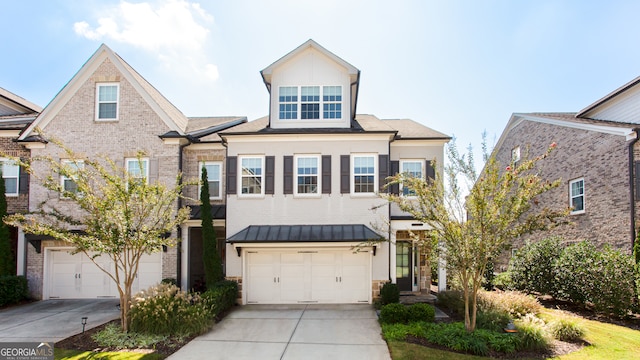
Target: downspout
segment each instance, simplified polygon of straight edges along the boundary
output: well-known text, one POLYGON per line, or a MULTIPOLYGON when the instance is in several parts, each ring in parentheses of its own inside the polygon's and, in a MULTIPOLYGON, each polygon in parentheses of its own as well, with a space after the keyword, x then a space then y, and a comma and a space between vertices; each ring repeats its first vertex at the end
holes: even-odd
POLYGON ((629 154, 629 184, 630 206, 630 224, 631 246, 631 253, 634 254, 635 244, 636 240, 635 209, 635 193, 634 170, 634 145, 638 142, 640 134, 640 128, 634 128, 633 131, 636 135, 635 139, 630 142, 628 146, 629 154))

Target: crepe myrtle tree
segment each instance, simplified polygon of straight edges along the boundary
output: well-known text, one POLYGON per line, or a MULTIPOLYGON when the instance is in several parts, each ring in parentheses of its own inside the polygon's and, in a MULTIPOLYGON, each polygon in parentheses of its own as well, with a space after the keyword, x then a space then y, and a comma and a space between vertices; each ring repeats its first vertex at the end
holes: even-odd
POLYGON ((432 228, 432 234, 442 246, 441 256, 446 260, 447 266, 462 286, 465 306, 465 327, 470 333, 476 329, 477 295, 482 286, 484 275, 488 265, 504 251, 510 248, 514 239, 523 234, 556 226, 563 223, 568 210, 542 207, 536 199, 540 195, 559 186, 561 180, 547 181, 538 175, 537 163, 550 156, 555 146, 554 142, 542 155, 503 166, 487 152, 486 141, 483 141, 483 151, 484 169, 479 175, 476 171, 471 146, 466 154, 459 154, 454 140, 449 143, 446 149, 448 163, 442 167, 444 175, 438 170, 434 179, 424 179, 413 177, 405 173, 390 177, 390 184, 400 184, 411 189, 415 196, 409 197, 390 194, 385 196, 401 209, 432 228))
MULTIPOLYGON (((174 246, 178 240, 170 235, 175 228, 189 217, 188 207, 177 208, 177 201, 187 183, 181 181, 181 174, 177 174, 176 185, 170 186, 158 181, 151 183, 145 178, 129 172, 107 157, 100 157, 94 160, 79 156, 58 141, 49 140, 49 146, 56 146, 62 150, 64 162, 52 157, 35 157, 27 163, 21 162, 30 174, 34 175, 33 166, 37 163, 45 163, 50 170, 46 176, 38 179, 45 188, 56 194, 41 202, 33 213, 11 215, 4 219, 7 224, 22 227, 26 233, 49 236, 56 240, 62 240, 74 247, 74 253, 83 253, 116 284, 120 298, 121 324, 123 331, 128 331, 133 282, 138 272, 140 259, 143 255, 161 251, 163 246, 174 246), (107 268, 95 260, 101 255, 110 257, 113 265, 107 268), (64 204, 75 209, 64 212, 56 206, 60 204, 59 199, 64 199, 64 204), (61 177, 71 180, 63 184, 61 177)), ((143 168, 143 153, 137 153, 138 165, 143 168)))

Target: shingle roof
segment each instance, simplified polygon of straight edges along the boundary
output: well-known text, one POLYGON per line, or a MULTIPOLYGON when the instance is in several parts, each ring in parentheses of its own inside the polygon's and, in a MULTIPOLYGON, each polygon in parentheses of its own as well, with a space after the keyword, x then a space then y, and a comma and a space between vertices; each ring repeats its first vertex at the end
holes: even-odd
POLYGON ((616 127, 627 128, 627 127, 637 125, 633 123, 626 123, 617 121, 603 120, 593 119, 589 118, 577 117, 578 113, 564 112, 551 112, 547 113, 539 112, 532 113, 520 113, 517 115, 526 115, 549 119, 565 121, 582 124, 604 125, 616 127))
POLYGON ((382 119, 383 122, 392 128, 398 131, 397 139, 450 139, 451 137, 443 133, 437 131, 414 121, 410 119, 382 119))
POLYGON ((368 227, 362 224, 347 224, 343 225, 335 224, 333 225, 252 225, 235 234, 227 239, 227 243, 279 242, 360 242, 380 240, 382 237, 368 227))

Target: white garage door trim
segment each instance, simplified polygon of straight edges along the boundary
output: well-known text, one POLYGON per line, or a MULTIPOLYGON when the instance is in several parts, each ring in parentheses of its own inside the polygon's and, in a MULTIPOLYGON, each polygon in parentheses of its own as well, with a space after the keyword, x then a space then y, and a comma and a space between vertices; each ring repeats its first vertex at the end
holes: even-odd
MULTIPOLYGON (((117 288, 112 279, 105 274, 99 269, 83 254, 68 255, 68 259, 73 256, 73 261, 68 261, 66 268, 55 263, 57 254, 73 251, 73 247, 47 247, 44 254, 43 279, 43 299, 58 298, 86 298, 119 297, 117 288), (69 288, 58 294, 53 288, 60 279, 53 279, 59 272, 61 276, 65 276, 63 284, 67 284, 69 288)), ((144 255, 139 263, 138 278, 131 289, 133 293, 160 282, 162 275, 162 252, 149 255, 144 255)), ((109 266, 113 266, 109 259, 104 260, 109 266)))
POLYGON ((371 303, 372 256, 370 251, 365 250, 355 254, 351 248, 335 248, 251 248, 242 250, 243 264, 243 282, 245 290, 242 295, 244 304, 260 303, 265 304, 328 303, 371 303))

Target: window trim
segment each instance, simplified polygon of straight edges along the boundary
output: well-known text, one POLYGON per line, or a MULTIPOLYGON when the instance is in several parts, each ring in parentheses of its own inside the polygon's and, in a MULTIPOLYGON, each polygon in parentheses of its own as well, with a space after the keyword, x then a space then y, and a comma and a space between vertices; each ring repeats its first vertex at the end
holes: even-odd
MULTIPOLYGON (((147 157, 142 157, 141 156, 140 161, 146 162, 145 173, 141 178, 143 178, 146 180, 146 184, 149 184, 150 159, 147 157)), ((125 169, 127 173, 128 175, 129 173, 129 163, 132 162, 138 162, 139 159, 136 157, 132 157, 134 158, 125 158, 125 169)))
POLYGON ((569 181, 568 187, 569 195, 569 208, 573 209, 573 199, 582 196, 582 210, 570 210, 570 215, 575 215, 582 214, 586 212, 586 205, 585 184, 584 177, 580 177, 582 178, 577 178, 569 181), (572 196, 572 188, 573 184, 578 182, 582 182, 582 194, 577 196, 572 196))
POLYGON ((16 180, 16 192, 14 193, 8 193, 7 190, 5 181, 5 196, 8 197, 18 197, 20 193, 20 165, 14 161, 8 158, 0 158, 0 163, 2 167, 2 178, 3 182, 6 178, 15 178, 16 180), (5 163, 10 163, 16 167, 17 169, 17 174, 14 176, 6 176, 6 172, 4 170, 5 163))
MULTIPOLYGON (((403 165, 407 163, 418 163, 420 166, 421 178, 425 180, 425 175, 426 171, 425 166, 425 160, 421 159, 400 159, 399 164, 399 171, 401 174, 405 172, 403 169, 403 165)), ((404 186, 401 182, 399 185, 399 195, 402 197, 410 198, 414 198, 418 197, 414 194, 415 195, 405 195, 404 192, 404 186)))
MULTIPOLYGON (((261 198, 265 196, 265 183, 266 175, 265 177, 266 164, 265 155, 238 155, 238 188, 239 190, 237 194, 239 198, 261 198), (261 167, 262 171, 260 176, 261 192, 253 194, 249 193, 243 193, 242 185, 242 181, 245 176, 243 173, 242 168, 243 168, 242 163, 244 159, 260 159, 261 163, 261 167)), ((255 175, 251 176, 255 178, 255 175)))
MULTIPOLYGON (((74 164, 80 165, 77 168, 79 169, 84 168, 84 160, 62 159, 61 158, 61 163, 63 166, 67 166, 67 165, 71 166, 74 164)), ((64 196, 65 186, 65 180, 74 181, 74 179, 63 175, 60 175, 60 185, 63 192, 60 193, 60 198, 63 199, 68 199, 68 197, 64 196)), ((76 188, 76 190, 76 195, 78 192, 76 188)))
POLYGON ((293 174, 294 180, 293 189, 294 187, 294 196, 298 197, 311 198, 317 198, 322 196, 322 166, 321 155, 317 154, 294 154, 293 174), (316 193, 302 193, 298 192, 298 179, 300 175, 298 173, 298 158, 315 158, 317 162, 317 170, 316 177, 317 181, 316 186, 316 193))
MULTIPOLYGON (((222 161, 199 161, 199 179, 202 179, 202 170, 203 166, 218 165, 220 169, 219 172, 219 177, 217 180, 219 183, 219 192, 218 196, 212 196, 210 191, 210 200, 218 200, 222 199, 223 187, 222 173, 223 169, 223 165, 222 161)), ((201 193, 202 185, 199 181, 198 192, 198 197, 201 193)), ((208 171, 207 175, 209 181, 211 181, 210 176, 208 171)))
POLYGON ((379 187, 378 180, 378 153, 352 153, 350 156, 350 192, 352 196, 364 197, 377 196, 378 191, 379 187), (359 158, 361 157, 369 157, 373 159, 373 173, 369 175, 373 176, 374 182, 373 186, 374 192, 356 192, 355 183, 355 158, 359 158))
MULTIPOLYGON (((303 85, 284 85, 278 86, 278 96, 277 100, 278 116, 278 121, 302 121, 306 122, 317 121, 336 121, 336 122, 344 120, 345 99, 344 92, 344 86, 340 84, 335 84, 331 85, 325 84, 307 84, 303 85), (319 101, 302 101, 302 87, 315 87, 319 88, 319 101), (302 104, 318 104, 319 117, 302 119, 302 104), (296 105, 296 118, 280 118, 280 105, 284 104, 296 105), (280 92, 282 88, 297 88, 297 97, 296 101, 280 101, 280 92), (325 101, 324 98, 325 87, 340 87, 340 100, 329 100, 325 101), (324 117, 324 104, 331 105, 340 105, 340 117, 328 118, 324 117)), ((330 111, 338 111, 336 110, 327 110, 330 111)))
POLYGON ((120 99, 120 83, 114 82, 96 82, 95 107, 95 121, 104 122, 115 121, 119 121, 120 99), (116 98, 115 102, 116 106, 116 111, 115 118, 100 118, 100 103, 113 103, 112 101, 107 102, 105 101, 101 102, 99 99, 100 89, 101 87, 105 87, 108 86, 116 86, 116 98))

